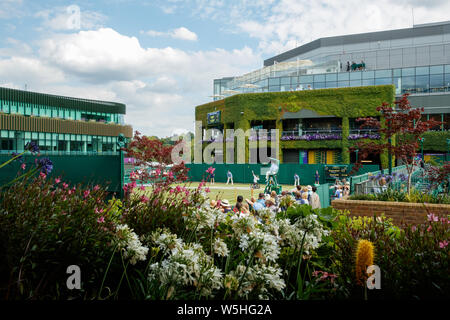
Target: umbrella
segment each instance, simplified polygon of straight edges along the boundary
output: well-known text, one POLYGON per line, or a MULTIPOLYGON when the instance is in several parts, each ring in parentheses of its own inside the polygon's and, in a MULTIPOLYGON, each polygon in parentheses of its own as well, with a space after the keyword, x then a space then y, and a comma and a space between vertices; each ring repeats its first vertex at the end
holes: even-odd
POLYGON ((246 83, 248 84, 244 84, 239 87, 243 88, 259 88, 259 86, 254 84, 246 83))
POLYGON ((240 93, 239 91, 235 90, 224 90, 223 93, 226 94, 235 94, 240 93))

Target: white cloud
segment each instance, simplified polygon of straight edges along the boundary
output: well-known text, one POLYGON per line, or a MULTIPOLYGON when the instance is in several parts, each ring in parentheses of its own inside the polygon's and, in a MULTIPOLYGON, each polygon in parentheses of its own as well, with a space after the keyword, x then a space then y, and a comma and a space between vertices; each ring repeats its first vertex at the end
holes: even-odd
POLYGON ((12 55, 0 60, 0 83, 5 83, 23 88, 23 83, 28 83, 29 90, 94 99, 122 102, 127 105, 126 122, 132 124, 135 129, 149 135, 168 136, 177 130, 193 130, 195 106, 211 100, 213 79, 243 73, 260 66, 261 58, 248 47, 232 50, 217 49, 205 51, 185 51, 171 47, 161 48, 143 48, 136 37, 129 37, 109 28, 73 33, 51 34, 39 42, 39 48, 25 57, 14 56, 13 50, 3 53, 12 55))
POLYGON ((184 27, 180 27, 166 32, 156 31, 155 30, 141 31, 141 34, 144 34, 153 37, 170 37, 176 39, 191 41, 195 41, 199 40, 197 34, 191 31, 184 27))
POLYGON ((42 28, 59 31, 69 30, 73 30, 78 28, 84 30, 95 29, 103 26, 108 17, 100 13, 86 10, 76 6, 68 6, 66 7, 58 7, 40 11, 35 14, 35 17, 42 19, 42 28), (79 26, 77 25, 76 21, 79 21, 79 26), (73 10, 73 8, 77 8, 79 10, 73 10))

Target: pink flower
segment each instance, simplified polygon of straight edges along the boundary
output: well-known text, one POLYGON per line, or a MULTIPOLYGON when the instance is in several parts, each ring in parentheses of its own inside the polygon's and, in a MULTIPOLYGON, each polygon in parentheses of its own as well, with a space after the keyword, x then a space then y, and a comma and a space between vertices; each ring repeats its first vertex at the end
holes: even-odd
POLYGON ((100 208, 101 209, 95 208, 95 210, 94 210, 96 214, 99 214, 103 212, 103 210, 104 209, 100 208))
POLYGON ((26 165, 24 162, 21 166, 22 170, 25 170, 26 166, 26 165))
POLYGON ((149 201, 149 198, 144 195, 140 197, 141 202, 146 203, 149 201))
POLYGON ((174 175, 172 171, 169 171, 169 178, 172 179, 174 178, 174 175))
POLYGON ((171 194, 175 192, 175 190, 174 189, 170 189, 169 192, 170 194, 171 192, 171 194))
POLYGON ((161 170, 160 169, 156 169, 155 171, 155 175, 158 176, 161 174, 161 170))
POLYGON ((138 176, 137 172, 134 172, 134 171, 130 173, 130 179, 133 180, 137 180, 139 176, 138 176))
POLYGON ((427 229, 428 233, 429 232, 432 230, 432 226, 430 225, 427 229))
POLYGON ((104 221, 105 221, 103 216, 102 216, 96 220, 98 221, 96 222, 100 223, 104 223, 104 221))
POLYGON ((161 207, 162 211, 166 211, 167 209, 167 207, 165 206, 163 206, 161 207))
POLYGON ((45 179, 46 178, 46 174, 42 172, 40 174, 40 178, 45 179))
POLYGON ((428 221, 432 221, 437 222, 439 219, 440 218, 432 213, 431 213, 427 215, 428 219, 428 221))
POLYGON ((142 185, 138 188, 142 191, 145 191, 145 186, 142 185))
POLYGON ((181 192, 181 187, 180 186, 176 186, 176 192, 179 193, 181 192))
POLYGON ((210 188, 208 186, 206 189, 205 187, 205 192, 208 193, 210 192, 210 188))
POLYGON ((184 204, 188 205, 189 203, 188 199, 184 198, 183 201, 184 204))
POLYGON ((57 184, 60 183, 61 179, 59 177, 55 179, 55 183, 57 184))
POLYGON ((439 247, 442 249, 448 246, 449 242, 445 240, 441 242, 439 242, 439 247))
POLYGON ((101 188, 100 187, 99 185, 95 185, 93 189, 93 191, 97 191, 101 188))
POLYGON ((62 184, 62 185, 64 189, 67 189, 69 185, 65 183, 62 184))
POLYGON ((89 188, 88 190, 85 190, 84 193, 84 197, 85 199, 89 196, 90 192, 89 188))
POLYGON ((417 228, 415 227, 417 226, 412 226, 411 230, 414 232, 415 232, 417 228))
POLYGON ((156 206, 158 204, 159 200, 158 199, 154 199, 153 204, 153 206, 156 206))

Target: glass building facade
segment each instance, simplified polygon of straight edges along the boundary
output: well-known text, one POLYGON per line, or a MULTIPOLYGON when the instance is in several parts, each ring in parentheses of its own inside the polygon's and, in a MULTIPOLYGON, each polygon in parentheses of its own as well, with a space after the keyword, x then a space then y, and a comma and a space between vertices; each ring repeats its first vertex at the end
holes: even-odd
POLYGON ((124 134, 126 138, 131 138, 132 128, 124 124, 125 105, 111 102, 98 101, 57 96, 5 88, 0 88, 0 153, 22 152, 28 142, 33 141, 39 145, 41 153, 46 154, 114 154, 118 152, 117 142, 118 134, 124 134))

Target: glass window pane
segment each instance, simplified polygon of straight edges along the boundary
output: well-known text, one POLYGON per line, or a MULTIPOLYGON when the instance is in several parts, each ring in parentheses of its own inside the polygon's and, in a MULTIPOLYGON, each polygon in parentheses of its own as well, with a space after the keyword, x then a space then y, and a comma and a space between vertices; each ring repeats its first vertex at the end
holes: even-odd
POLYGON ((343 73, 345 72, 342 72, 338 74, 338 80, 349 80, 349 73, 347 72, 343 73))
POLYGON ((336 88, 337 86, 337 82, 335 81, 330 81, 326 82, 326 87, 329 88, 336 88))
POLYGON ((290 83, 290 77, 282 77, 281 80, 281 84, 284 85, 289 85, 290 83))
POLYGON ((392 84, 392 78, 376 78, 375 81, 375 85, 385 85, 392 84))
POLYGON ((429 73, 429 67, 416 67, 416 75, 428 75, 429 73))
POLYGON ((329 74, 326 74, 326 79, 327 83, 329 81, 337 81, 337 74, 333 73, 329 74))
POLYGON ((280 90, 280 86, 270 86, 269 88, 269 92, 279 92, 280 90))
POLYGON ((434 74, 430 75, 430 90, 431 92, 435 92, 444 91, 444 79, 443 74, 434 74))
POLYGON ((405 76, 414 76, 415 74, 415 68, 403 68, 402 70, 402 74, 403 78, 405 76))
POLYGON ((392 71, 390 70, 378 70, 376 71, 375 72, 375 77, 378 78, 384 78, 391 77, 392 75, 392 71))
POLYGON ((444 66, 442 65, 438 65, 440 66, 430 66, 430 74, 440 74, 444 73, 443 68, 444 70, 444 66))
POLYGON ((354 80, 361 79, 361 72, 357 71, 355 72, 351 72, 350 75, 350 80, 354 80))
POLYGON ((393 72, 393 76, 396 77, 400 77, 401 75, 401 69, 394 69, 393 72))
POLYGON ((444 69, 445 73, 450 73, 450 65, 445 65, 445 71, 444 69))
POLYGON ((325 88, 325 82, 315 82, 313 87, 314 89, 318 89, 325 88))
POLYGON ((279 85, 279 80, 281 79, 277 78, 269 78, 269 85, 279 85))
POLYGON ((338 87, 349 87, 350 83, 349 85, 349 81, 339 81, 338 83, 338 87))
POLYGON ((324 74, 320 74, 318 75, 314 75, 314 82, 324 82, 325 80, 325 76, 324 74))
POLYGON ((426 76, 422 75, 420 76, 416 76, 416 92, 419 93, 424 92, 428 92, 429 84, 429 77, 427 74, 426 76))
POLYGON ((306 76, 301 76, 299 77, 300 81, 300 83, 309 83, 313 82, 313 76, 311 75, 304 75, 306 76))
POLYGON ((350 87, 361 86, 361 80, 351 80, 350 83, 350 87))
POLYGON ((375 80, 373 79, 365 79, 363 81, 362 79, 362 84, 363 86, 367 86, 374 85, 375 84, 375 80))
POLYGON ((362 78, 365 79, 373 79, 374 77, 374 71, 366 71, 362 73, 362 78))

